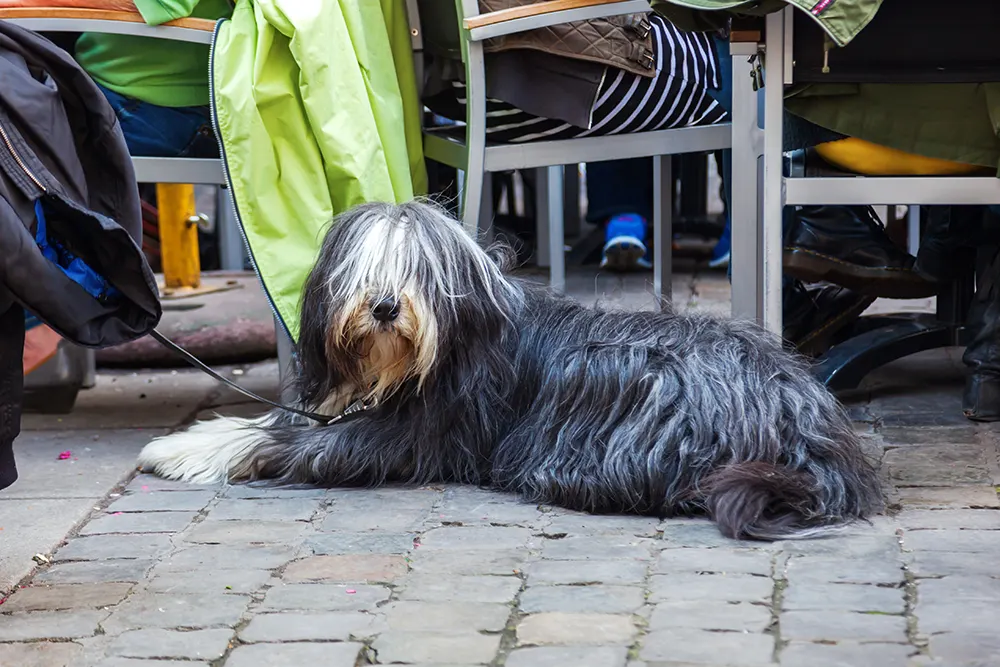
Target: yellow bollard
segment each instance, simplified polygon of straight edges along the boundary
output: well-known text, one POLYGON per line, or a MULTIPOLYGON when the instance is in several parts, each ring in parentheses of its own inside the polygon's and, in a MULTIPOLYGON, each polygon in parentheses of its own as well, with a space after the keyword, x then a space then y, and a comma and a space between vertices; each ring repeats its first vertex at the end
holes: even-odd
POLYGON ((161 183, 157 185, 157 199, 162 270, 164 275, 165 287, 169 289, 186 288, 191 289, 199 287, 201 282, 197 224, 194 186, 190 184, 161 183))

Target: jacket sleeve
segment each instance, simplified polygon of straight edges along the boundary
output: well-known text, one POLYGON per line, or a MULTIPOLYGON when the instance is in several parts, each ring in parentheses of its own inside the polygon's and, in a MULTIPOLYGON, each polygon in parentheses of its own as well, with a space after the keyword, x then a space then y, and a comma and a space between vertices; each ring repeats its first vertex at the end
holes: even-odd
POLYGON ((158 25, 169 21, 189 17, 200 0, 134 0, 136 6, 148 25, 158 25))

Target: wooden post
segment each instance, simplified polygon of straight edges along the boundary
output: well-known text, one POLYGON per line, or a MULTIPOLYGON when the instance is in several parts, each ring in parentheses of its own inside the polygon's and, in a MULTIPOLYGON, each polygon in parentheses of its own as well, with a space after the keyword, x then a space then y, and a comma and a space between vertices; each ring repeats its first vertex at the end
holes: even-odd
POLYGON ((162 268, 166 289, 189 288, 196 288, 200 286, 200 259, 198 243, 198 227, 196 223, 196 212, 194 186, 190 184, 164 184, 157 184, 157 200, 162 268))

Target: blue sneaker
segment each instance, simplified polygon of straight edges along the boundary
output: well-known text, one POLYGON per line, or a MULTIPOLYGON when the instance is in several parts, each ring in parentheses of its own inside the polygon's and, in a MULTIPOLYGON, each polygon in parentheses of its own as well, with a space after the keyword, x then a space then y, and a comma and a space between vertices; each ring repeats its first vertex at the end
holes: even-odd
POLYGON ((618 271, 625 271, 637 269, 648 269, 652 267, 649 252, 644 242, 646 235, 646 222, 642 216, 635 214, 614 215, 609 221, 606 227, 605 242, 600 268, 607 268, 618 271))
POLYGON ((710 256, 709 267, 714 268, 723 268, 728 267, 731 257, 731 226, 728 218, 722 233, 710 256))

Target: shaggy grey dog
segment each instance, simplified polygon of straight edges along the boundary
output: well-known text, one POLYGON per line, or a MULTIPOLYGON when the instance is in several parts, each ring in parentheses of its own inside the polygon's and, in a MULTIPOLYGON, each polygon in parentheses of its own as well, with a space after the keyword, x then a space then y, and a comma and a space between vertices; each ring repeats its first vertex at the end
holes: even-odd
POLYGON ((598 513, 618 512, 668 516, 706 512, 729 537, 767 539, 803 536, 878 512, 883 503, 877 476, 841 406, 775 338, 750 324, 666 313, 595 310, 504 275, 509 253, 502 248, 484 250, 453 220, 431 204, 363 205, 335 219, 304 290, 295 382, 302 408, 333 416, 360 398, 378 406, 357 419, 328 427, 279 409, 253 420, 219 418, 155 440, 140 453, 140 465, 163 476, 198 483, 253 481, 327 487, 403 483, 462 482, 515 492, 527 500, 598 513))

